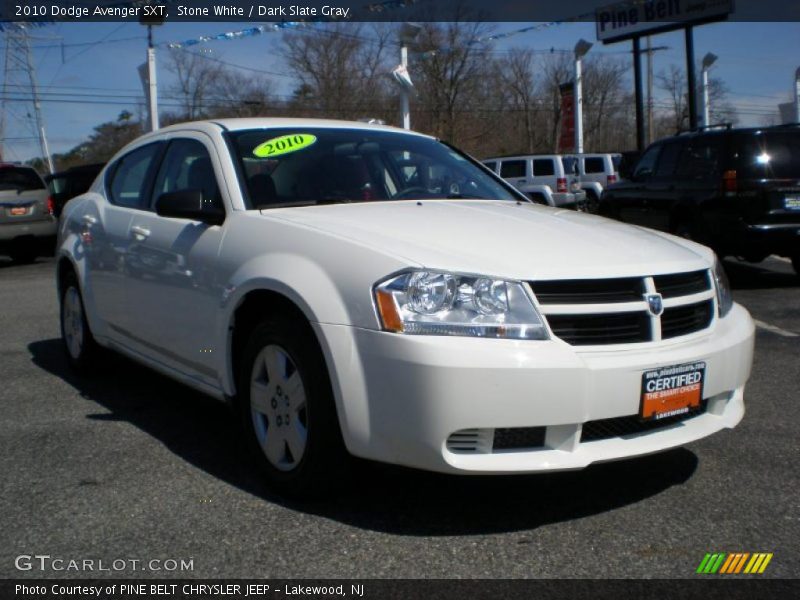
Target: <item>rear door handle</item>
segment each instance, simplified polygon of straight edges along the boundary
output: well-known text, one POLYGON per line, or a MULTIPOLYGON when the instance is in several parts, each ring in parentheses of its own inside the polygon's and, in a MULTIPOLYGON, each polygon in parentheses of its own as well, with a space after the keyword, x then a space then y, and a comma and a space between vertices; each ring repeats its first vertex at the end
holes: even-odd
POLYGON ((151 232, 147 229, 137 225, 133 225, 131 229, 132 236, 136 238, 138 241, 142 241, 146 239, 150 236, 151 232))

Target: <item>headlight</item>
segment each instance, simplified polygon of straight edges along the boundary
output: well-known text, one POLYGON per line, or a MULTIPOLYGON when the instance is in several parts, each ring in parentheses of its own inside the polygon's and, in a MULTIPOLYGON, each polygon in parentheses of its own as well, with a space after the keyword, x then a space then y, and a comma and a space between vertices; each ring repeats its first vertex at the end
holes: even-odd
POLYGON ((720 317, 724 317, 731 309, 733 305, 733 300, 728 279, 721 261, 717 257, 713 271, 720 317))
POLYGON ((376 285, 374 292, 379 315, 384 330, 413 335, 443 335, 538 340, 548 339, 547 331, 543 321, 521 283, 485 277, 434 271, 414 271, 399 275, 376 285))

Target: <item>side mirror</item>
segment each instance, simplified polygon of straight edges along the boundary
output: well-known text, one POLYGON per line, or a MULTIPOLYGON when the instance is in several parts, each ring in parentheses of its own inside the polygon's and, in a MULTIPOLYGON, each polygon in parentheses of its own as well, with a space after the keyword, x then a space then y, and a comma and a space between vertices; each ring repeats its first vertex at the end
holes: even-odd
POLYGON ((159 196, 155 203, 156 212, 159 216, 195 220, 212 225, 221 225, 226 215, 224 209, 208 200, 204 200, 202 190, 188 189, 165 193, 159 196))

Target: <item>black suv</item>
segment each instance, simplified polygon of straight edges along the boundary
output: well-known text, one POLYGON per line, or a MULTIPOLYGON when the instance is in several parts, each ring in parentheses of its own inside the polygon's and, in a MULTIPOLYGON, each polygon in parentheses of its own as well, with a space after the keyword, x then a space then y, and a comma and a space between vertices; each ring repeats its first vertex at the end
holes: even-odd
POLYGON ((755 129, 710 129, 681 134, 655 142, 641 156, 628 180, 605 188, 599 213, 619 220, 661 230, 692 239, 712 247, 720 256, 732 255, 757 263, 773 253, 791 258, 796 272, 800 273, 800 124, 755 129))
POLYGON ((67 201, 85 192, 90 188, 96 177, 102 170, 104 163, 71 167, 65 171, 52 174, 45 177, 47 183, 54 201, 54 215, 59 217, 67 201))

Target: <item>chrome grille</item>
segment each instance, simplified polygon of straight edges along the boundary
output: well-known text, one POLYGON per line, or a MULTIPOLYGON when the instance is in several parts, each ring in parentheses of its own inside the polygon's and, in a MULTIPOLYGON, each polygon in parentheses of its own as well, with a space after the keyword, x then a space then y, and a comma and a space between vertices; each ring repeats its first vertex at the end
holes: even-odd
POLYGON ((529 281, 541 310, 555 336, 574 346, 591 346, 650 342, 679 337, 707 329, 714 320, 715 294, 709 270, 638 277, 604 279, 529 281), (649 305, 646 296, 661 294, 664 312, 657 316, 649 305))

